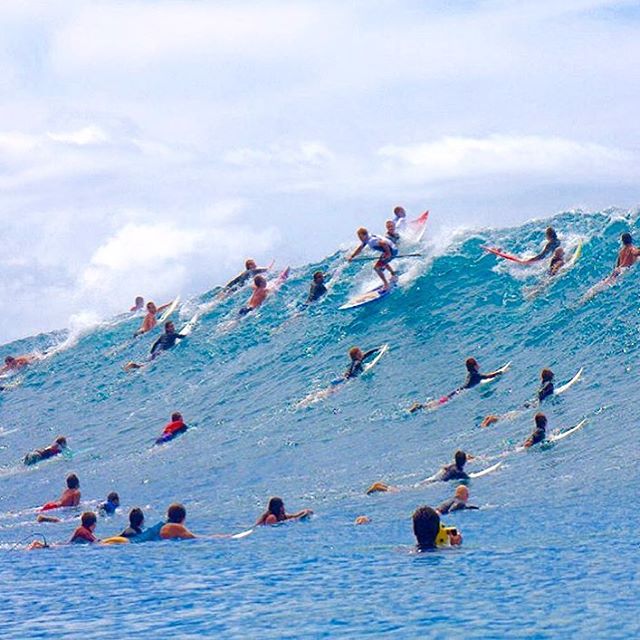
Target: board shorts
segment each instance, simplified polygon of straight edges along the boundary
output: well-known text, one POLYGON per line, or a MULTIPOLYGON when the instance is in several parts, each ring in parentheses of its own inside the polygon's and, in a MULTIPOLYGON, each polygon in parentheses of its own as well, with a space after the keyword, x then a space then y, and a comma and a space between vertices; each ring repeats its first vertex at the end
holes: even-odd
POLYGON ((394 247, 391 251, 391 256, 388 258, 381 257, 374 265, 374 269, 378 269, 382 268, 386 266, 396 257, 398 253, 398 249, 394 247))

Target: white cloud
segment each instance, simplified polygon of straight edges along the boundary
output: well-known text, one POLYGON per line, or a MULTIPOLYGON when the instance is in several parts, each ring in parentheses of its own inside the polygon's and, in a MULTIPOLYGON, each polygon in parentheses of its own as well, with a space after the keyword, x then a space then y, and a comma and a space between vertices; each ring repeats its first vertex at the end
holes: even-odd
POLYGON ((226 153, 224 158, 227 163, 240 166, 272 165, 276 164, 300 166, 322 166, 334 160, 335 156, 324 143, 317 142, 302 142, 295 145, 276 144, 264 149, 243 148, 232 150, 226 153))
POLYGON ((96 144, 100 144, 108 141, 109 137, 101 128, 94 125, 91 125, 78 130, 66 132, 52 133, 47 133, 47 137, 56 142, 71 144, 81 146, 96 144))

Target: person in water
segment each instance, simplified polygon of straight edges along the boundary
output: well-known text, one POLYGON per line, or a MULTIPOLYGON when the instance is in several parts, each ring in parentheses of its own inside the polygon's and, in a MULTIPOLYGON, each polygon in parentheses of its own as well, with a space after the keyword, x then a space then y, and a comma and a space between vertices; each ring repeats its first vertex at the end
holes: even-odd
POLYGON ((165 426, 161 435, 156 441, 156 444, 162 444, 171 440, 185 432, 188 428, 183 419, 182 415, 178 412, 174 412, 171 416, 171 421, 165 426))
POLYGON ((269 269, 266 267, 258 267, 254 259, 247 259, 245 263, 245 270, 226 284, 223 288, 223 291, 228 292, 243 286, 252 278, 259 274, 266 273, 269 269))
POLYGON ((26 354, 18 356, 6 356, 4 362, 4 366, 0 367, 0 374, 8 373, 17 371, 27 366, 39 358, 38 356, 33 354, 26 354))
POLYGON ((422 506, 415 510, 412 516, 413 530, 417 542, 416 546, 418 551, 422 552, 435 550, 438 546, 459 546, 462 542, 462 535, 454 528, 448 528, 441 525, 440 517, 436 510, 428 506, 422 506))
POLYGON ((110 492, 107 497, 106 501, 98 506, 98 510, 101 515, 105 516, 109 516, 114 514, 120 505, 120 501, 118 493, 114 492, 110 492))
POLYGON ((445 482, 452 480, 465 480, 469 479, 468 474, 464 471, 464 467, 467 461, 473 459, 473 456, 461 450, 457 450, 454 455, 454 462, 450 464, 443 466, 436 480, 445 482))
POLYGON ((160 539, 191 539, 196 538, 196 535, 189 531, 184 524, 186 517, 186 509, 182 504, 174 503, 169 506, 167 513, 167 521, 160 530, 160 539))
POLYGON ((120 536, 128 539, 132 539, 142 534, 143 534, 144 515, 142 509, 135 507, 129 511, 129 526, 123 530, 120 536))
POLYGON ((565 257, 564 250, 561 246, 555 249, 549 267, 549 276, 555 276, 558 272, 565 264, 565 257))
POLYGON ((313 275, 313 280, 311 284, 309 294, 306 302, 310 303, 314 302, 318 300, 327 293, 327 289, 324 283, 325 276, 322 271, 316 271, 313 275))
POLYGON ((311 509, 305 509, 293 514, 286 514, 284 503, 282 499, 278 497, 270 497, 266 511, 260 516, 256 522, 256 526, 269 525, 274 525, 284 521, 295 520, 305 519, 314 513, 311 509))
POLYGON ((529 448, 534 445, 544 441, 546 438, 547 417, 542 413, 537 413, 534 417, 535 425, 535 429, 528 439, 524 443, 524 447, 529 448))
MULTIPOLYGON (((178 333, 173 322, 171 321, 166 321, 164 326, 165 330, 163 334, 154 342, 151 348, 149 360, 151 361, 157 358, 161 353, 174 347, 177 341, 188 336, 178 333)), ((143 368, 145 364, 131 361, 124 365, 124 370, 129 371, 133 369, 138 369, 143 368)))
POLYGON ((464 485, 459 485, 455 491, 454 497, 447 500, 442 503, 435 509, 438 514, 443 515, 456 511, 465 509, 478 510, 479 507, 468 504, 469 494, 468 488, 464 485))
POLYGON ((157 314, 162 312, 162 311, 170 306, 171 302, 156 308, 155 302, 149 301, 146 306, 147 312, 139 329, 134 333, 134 337, 141 335, 150 331, 157 326, 157 314))
POLYGON ((355 346, 349 350, 349 356, 351 360, 349 367, 343 376, 346 380, 359 376, 364 370, 364 363, 370 358, 380 352, 381 348, 379 347, 363 352, 359 347, 355 346))
POLYGON ((69 542, 71 544, 82 543, 80 544, 95 543, 99 542, 99 540, 94 534, 97 524, 97 517, 95 513, 91 512, 84 512, 81 517, 81 525, 76 528, 69 542))
POLYGON ((76 507, 80 502, 81 496, 79 479, 76 474, 72 473, 67 476, 66 481, 67 488, 63 492, 59 500, 54 502, 48 502, 40 509, 43 511, 65 507, 76 507))
POLYGON ((67 439, 63 436, 58 436, 50 446, 42 449, 37 449, 25 455, 23 462, 26 465, 31 465, 58 455, 63 453, 67 448, 67 439))
POLYGON ((633 266, 640 255, 640 249, 635 247, 633 243, 633 239, 630 233, 622 233, 621 239, 622 247, 619 251, 615 266, 614 273, 616 275, 620 274, 620 269, 627 268, 633 266))
POLYGON ((134 306, 130 307, 130 312, 134 313, 140 311, 144 308, 144 298, 141 296, 137 296, 135 299, 134 306))
POLYGON ((374 265, 374 270, 381 279, 383 283, 383 290, 387 290, 390 285, 384 273, 385 269, 390 272, 392 278, 396 278, 396 274, 389 264, 398 253, 397 247, 391 240, 370 234, 366 228, 362 227, 357 230, 357 235, 361 243, 351 255, 348 259, 350 263, 366 247, 382 253, 382 256, 378 259, 374 265))
POLYGON ((553 227, 548 227, 545 232, 546 242, 542 252, 526 261, 528 263, 534 263, 542 260, 549 255, 552 255, 561 244, 553 227))
POLYGON ((385 237, 396 245, 398 244, 401 238, 396 226, 396 223, 392 220, 387 220, 385 224, 386 230, 385 237))
POLYGON ((254 290, 246 305, 239 310, 239 315, 245 315, 260 307, 266 298, 269 292, 267 285, 267 281, 265 277, 261 275, 256 275, 254 278, 254 290))

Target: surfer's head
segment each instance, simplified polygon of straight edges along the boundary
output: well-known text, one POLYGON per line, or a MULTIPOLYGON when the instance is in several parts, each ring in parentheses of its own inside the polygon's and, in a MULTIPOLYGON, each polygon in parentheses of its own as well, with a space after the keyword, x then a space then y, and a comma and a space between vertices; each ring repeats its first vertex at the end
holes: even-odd
POLYGON ((6 356, 4 361, 6 366, 11 367, 15 366, 16 362, 16 361, 15 357, 11 356, 6 356))
POLYGON ((149 301, 146 306, 148 312, 152 314, 156 314, 157 312, 157 308, 154 302, 153 301, 149 301))
POLYGON ((394 221, 392 220, 386 220, 385 225, 387 232, 391 233, 395 233, 396 229, 396 225, 394 221))
POLYGON ((247 259, 245 263, 245 266, 246 270, 253 270, 257 268, 257 265, 254 259, 247 259))
POLYGON ((174 422, 183 421, 183 418, 180 412, 175 412, 171 414, 171 421, 174 422))
POLYGON ((258 288, 264 288, 266 287, 267 283, 266 279, 262 276, 261 275, 257 275, 254 279, 254 285, 258 288))
POLYGON ((546 416, 542 413, 537 413, 534 417, 535 422, 537 430, 538 429, 545 429, 547 425, 547 420, 546 416))
POLYGON ((554 374, 551 369, 547 368, 543 368, 541 372, 541 378, 542 382, 549 382, 553 380, 554 376, 554 374))
POLYGON ((551 241, 556 240, 557 240, 557 236, 556 232, 553 227, 548 227, 545 232, 545 235, 547 239, 551 241))
POLYGON ((317 283, 320 283, 324 281, 324 273, 321 271, 316 271, 313 275, 313 281, 317 283))
POLYGON ((56 438, 55 443, 56 444, 60 446, 61 448, 65 448, 67 445, 67 441, 65 437, 64 436, 60 436, 56 438))
POLYGON ((428 506, 422 506, 415 510, 412 516, 413 524, 413 530, 417 543, 418 549, 436 549, 436 539, 440 529, 440 518, 437 512, 432 508, 428 506))
POLYGON ((141 296, 137 296, 135 299, 135 306, 138 308, 142 308, 142 307, 144 304, 144 298, 141 296))
POLYGON ((175 331, 175 326, 173 322, 171 321, 167 321, 164 326, 166 334, 167 333, 174 333, 175 331))
POLYGON ((398 218, 403 218, 406 216, 406 212, 403 207, 399 206, 396 206, 393 211, 394 215, 398 218))
POLYGON ((622 244, 626 246, 633 244, 633 240, 631 234, 627 232, 626 232, 622 234, 621 239, 622 244))
POLYGON ((67 476, 66 481, 66 482, 68 489, 78 489, 80 485, 79 480, 76 474, 72 473, 67 476))
POLYGON ((268 503, 267 510, 270 514, 274 515, 279 520, 283 519, 285 512, 285 508, 283 500, 279 497, 271 497, 268 503))
POLYGON ((360 348, 356 346, 357 347, 352 347, 349 351, 349 355, 352 361, 363 359, 362 358, 363 354, 360 348))
POLYGON ((459 485, 455 491, 455 498, 461 501, 466 503, 469 497, 469 493, 468 488, 464 485, 459 485))
POLYGON ((465 365, 467 369, 467 371, 471 373, 477 371, 479 367, 478 363, 475 358, 470 357, 466 360, 465 365))
POLYGON ((457 450, 454 455, 454 458, 456 466, 460 469, 462 469, 466 463, 467 459, 467 455, 464 451, 460 450, 457 450))
POLYGON ((357 235, 359 239, 363 242, 364 242, 368 239, 369 235, 369 233, 367 229, 363 227, 359 227, 357 231, 357 235))

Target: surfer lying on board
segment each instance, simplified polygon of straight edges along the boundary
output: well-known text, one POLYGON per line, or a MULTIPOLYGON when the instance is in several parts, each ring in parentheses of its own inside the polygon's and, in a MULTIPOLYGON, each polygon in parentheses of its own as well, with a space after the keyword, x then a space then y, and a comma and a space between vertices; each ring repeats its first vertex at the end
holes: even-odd
POLYGON ((387 269, 393 278, 396 276, 395 272, 389 264, 397 254, 398 250, 392 241, 375 235, 370 235, 366 228, 362 227, 357 230, 357 235, 361 242, 359 246, 348 259, 350 263, 366 246, 375 251, 379 251, 383 254, 374 265, 374 270, 383 282, 383 290, 389 289, 389 283, 384 273, 387 269))
POLYGON ((182 415, 178 412, 174 412, 171 416, 171 420, 164 428, 161 436, 156 439, 156 444, 163 444, 173 439, 179 435, 185 432, 188 428, 183 419, 182 415))
MULTIPOLYGON (((167 321, 164 326, 166 331, 152 344, 149 361, 151 361, 158 357, 162 352, 174 347, 177 340, 185 338, 187 336, 176 332, 174 323, 171 321, 167 321)), ((125 371, 142 368, 144 364, 133 362, 129 362, 124 367, 125 371)))
POLYGON ((59 435, 50 446, 42 449, 37 449, 25 455, 23 462, 26 465, 31 465, 63 453, 67 447, 67 441, 65 437, 59 435))
MULTIPOLYGON (((551 369, 547 368, 543 368, 540 375, 541 379, 541 383, 534 400, 526 401, 523 406, 526 409, 541 403, 547 398, 554 395, 555 389, 553 382, 555 375, 551 369)), ((503 416, 491 414, 485 417, 481 423, 481 427, 486 427, 497 422, 503 417, 514 416, 520 414, 519 410, 503 416)))
POLYGON ((84 512, 81 517, 81 525, 77 527, 69 541, 70 544, 81 543, 85 544, 90 543, 96 543, 100 541, 94 534, 97 524, 97 517, 95 513, 91 512, 84 512))
POLYGON ((325 276, 322 271, 316 271, 313 275, 313 280, 311 284, 309 294, 306 302, 310 303, 314 302, 318 300, 327 293, 327 289, 324 283, 325 276))
POLYGON ((351 360, 350 365, 343 377, 348 380, 354 378, 363 373, 365 361, 381 351, 382 347, 378 347, 364 352, 358 347, 356 346, 349 349, 349 356, 351 360))
POLYGON ((290 520, 298 520, 306 518, 313 514, 312 509, 305 509, 293 514, 286 514, 284 503, 282 499, 278 497, 270 497, 266 511, 260 516, 256 522, 256 526, 269 525, 273 525, 290 520))
POLYGON ((545 440, 546 434, 547 419, 545 415, 541 413, 537 413, 534 417, 535 425, 535 429, 528 439, 524 443, 524 447, 528 448, 545 440))
POLYGON ((459 485, 455 491, 454 497, 447 500, 442 503, 436 508, 436 512, 442 515, 456 511, 465 509, 478 510, 479 507, 468 504, 469 494, 468 488, 464 485, 459 485))
POLYGON ((4 362, 5 362, 4 366, 0 367, 0 374, 17 371, 27 366, 39 358, 36 354, 25 354, 18 356, 6 356, 4 362))
POLYGON ((617 276, 622 268, 627 268, 633 266, 640 255, 640 250, 633 245, 633 240, 630 233, 623 233, 621 237, 622 247, 619 251, 614 271, 612 275, 617 276))
POLYGON ((428 506, 422 506, 415 510, 412 516, 413 530, 417 542, 416 547, 417 551, 422 552, 435 550, 439 547, 446 546, 459 546, 462 542, 462 537, 456 528, 444 526, 440 521, 440 517, 436 510, 428 506))
POLYGON ((467 376, 464 385, 437 400, 424 403, 415 402, 409 409, 410 414, 417 410, 443 404, 463 391, 477 385, 484 380, 489 380, 501 375, 506 371, 505 367, 496 371, 484 374, 479 372, 479 365, 475 358, 470 358, 466 359, 465 364, 467 371, 467 376))
POLYGON ((67 489, 64 490, 59 500, 54 502, 49 502, 42 506, 40 510, 42 511, 46 511, 63 507, 72 507, 77 506, 80 502, 81 496, 79 479, 76 474, 72 473, 67 476, 66 481, 67 489))
POLYGON ((170 306, 171 302, 157 307, 153 301, 149 301, 146 306, 147 312, 139 329, 134 333, 134 337, 148 332, 157 326, 157 314, 170 306))
POLYGON ((264 273, 268 271, 268 267, 258 267, 254 259, 247 259, 245 263, 245 270, 226 284, 223 289, 223 292, 229 292, 245 285, 250 279, 255 277, 256 275, 264 273))
POLYGON ((254 278, 254 290, 246 305, 239 310, 239 315, 245 315, 259 307, 265 300, 269 292, 267 285, 267 281, 265 277, 257 274, 254 278))

